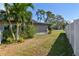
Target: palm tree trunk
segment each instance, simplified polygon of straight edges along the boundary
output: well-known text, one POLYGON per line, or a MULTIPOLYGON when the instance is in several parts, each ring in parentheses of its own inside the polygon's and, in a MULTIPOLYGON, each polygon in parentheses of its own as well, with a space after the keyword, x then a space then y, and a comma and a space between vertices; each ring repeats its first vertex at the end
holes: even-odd
POLYGON ((16 40, 20 39, 19 38, 19 24, 17 22, 16 34, 16 40))
POLYGON ((15 41, 15 35, 13 31, 11 22, 9 20, 9 26, 11 27, 9 27, 13 38, 15 41))

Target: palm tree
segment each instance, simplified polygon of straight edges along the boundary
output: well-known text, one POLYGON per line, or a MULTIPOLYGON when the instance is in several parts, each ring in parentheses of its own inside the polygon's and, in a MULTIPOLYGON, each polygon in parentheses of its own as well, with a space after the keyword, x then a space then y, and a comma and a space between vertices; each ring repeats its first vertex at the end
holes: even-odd
POLYGON ((15 35, 12 28, 12 22, 11 24, 12 17, 12 13, 10 4, 6 3, 4 4, 5 10, 5 14, 4 18, 5 16, 4 20, 8 21, 10 30, 13 38, 15 41, 15 35))
MULTIPOLYGON (((11 4, 6 4, 9 5, 7 9, 7 6, 5 6, 6 8, 6 10, 10 10, 9 9, 12 11, 9 11, 11 15, 12 13, 12 18, 16 23, 16 40, 20 39, 19 38, 19 28, 21 24, 22 23, 26 21, 31 21, 26 19, 30 16, 28 16, 28 11, 26 10, 30 7, 33 8, 33 4, 29 3, 15 3, 11 4)), ((9 19, 8 18, 8 20, 9 20, 9 19)), ((11 24, 11 23, 10 22, 10 24, 11 24)), ((7 11, 7 12, 8 12, 8 11, 7 11)))
POLYGON ((37 17, 37 20, 40 21, 42 20, 43 22, 45 20, 45 16, 46 12, 42 9, 38 9, 36 13, 37 17))
POLYGON ((39 15, 40 10, 38 9, 36 12, 37 20, 40 20, 40 13, 39 15))
POLYGON ((50 14, 53 12, 47 11, 46 14, 47 18, 46 18, 45 22, 47 22, 50 16, 50 14))
POLYGON ((55 13, 54 15, 51 11, 47 11, 46 14, 47 18, 45 20, 46 23, 49 23, 48 28, 49 32, 47 33, 51 34, 52 30, 52 26, 54 25, 56 21, 55 20, 55 13))
POLYGON ((47 18, 46 18, 45 22, 48 22, 52 20, 53 19, 55 19, 55 13, 54 15, 51 11, 47 11, 46 14, 47 18))
POLYGON ((15 10, 15 20, 16 20, 16 26, 17 26, 17 30, 16 30, 16 39, 18 40, 19 39, 19 26, 20 26, 19 22, 22 22, 22 23, 25 22, 27 20, 29 23, 31 23, 31 19, 27 19, 30 18, 31 15, 29 15, 30 13, 27 10, 30 7, 33 8, 33 5, 29 3, 27 4, 18 3, 17 4, 15 3, 13 4, 13 6, 15 10), (20 11, 18 12, 18 10, 20 11), (20 9, 20 10, 19 10, 20 9))
POLYGON ((45 16, 46 12, 42 9, 41 9, 40 13, 42 16, 42 20, 45 20, 45 16))
POLYGON ((65 24, 64 19, 61 15, 57 15, 56 18, 58 29, 63 29, 63 28, 65 24))

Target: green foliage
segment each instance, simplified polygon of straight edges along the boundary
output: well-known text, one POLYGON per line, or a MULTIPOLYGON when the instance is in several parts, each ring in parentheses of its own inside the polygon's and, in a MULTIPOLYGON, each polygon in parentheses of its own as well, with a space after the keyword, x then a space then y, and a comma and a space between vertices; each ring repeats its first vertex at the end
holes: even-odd
POLYGON ((52 44, 49 54, 48 52, 48 56, 70 56, 74 55, 74 53, 71 45, 70 44, 68 39, 65 33, 61 32, 63 33, 60 33, 59 37, 57 38, 55 43, 54 44, 53 46, 52 44))
POLYGON ((38 22, 39 21, 43 20, 44 22, 45 18, 45 13, 46 13, 43 9, 38 9, 36 12, 38 22))
POLYGON ((4 29, 3 34, 3 38, 4 40, 8 38, 9 37, 11 37, 11 33, 9 29, 9 26, 5 26, 4 29))
POLYGON ((18 44, 19 43, 25 42, 24 41, 24 40, 21 36, 18 41, 17 39, 18 44))
POLYGON ((12 20, 16 22, 14 23, 18 25, 15 25, 18 27, 14 29, 12 28, 10 28, 12 34, 11 34, 15 40, 16 39, 20 37, 19 35, 20 31, 18 30, 19 28, 18 23, 22 23, 27 22, 25 21, 31 22, 32 15, 31 11, 28 10, 29 7, 33 9, 34 7, 32 3, 15 3, 9 4, 11 3, 5 3, 4 5, 5 9, 6 13, 5 11, 6 18, 5 18, 9 23, 10 24, 11 24, 10 20, 12 20), (14 34, 16 33, 17 35, 14 34), (14 35, 12 35, 13 33, 14 35), (15 30, 15 31, 14 32, 14 30, 15 30), (19 33, 18 34, 18 32, 19 32, 19 33))
MULTIPOLYGON (((13 40, 11 32, 9 28, 9 25, 8 25, 4 27, 3 36, 2 44, 3 43, 12 43, 13 40)), ((15 33, 15 26, 13 26, 14 31, 15 33)))
POLYGON ((25 31, 23 32, 22 33, 21 31, 20 36, 24 38, 22 39, 27 39, 27 36, 25 31))
POLYGON ((26 30, 27 38, 33 38, 36 32, 35 27, 32 25, 27 25, 26 30))
POLYGON ((13 43, 13 39, 9 37, 6 39, 6 43, 13 43))
POLYGON ((28 25, 26 24, 25 26, 21 26, 20 37, 23 37, 23 39, 32 38, 33 38, 35 33, 36 33, 36 30, 34 26, 32 25, 28 25))
POLYGON ((2 43, 9 44, 10 44, 14 42, 13 38, 9 37, 5 39, 3 39, 2 43))

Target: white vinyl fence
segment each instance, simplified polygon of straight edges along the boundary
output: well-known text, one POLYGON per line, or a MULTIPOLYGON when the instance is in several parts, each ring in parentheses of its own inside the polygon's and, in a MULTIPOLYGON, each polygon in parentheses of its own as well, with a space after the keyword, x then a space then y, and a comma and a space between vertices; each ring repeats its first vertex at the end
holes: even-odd
POLYGON ((76 20, 72 23, 68 25, 67 25, 65 30, 70 43, 74 51, 74 54, 78 56, 79 56, 79 19, 77 20, 76 20))

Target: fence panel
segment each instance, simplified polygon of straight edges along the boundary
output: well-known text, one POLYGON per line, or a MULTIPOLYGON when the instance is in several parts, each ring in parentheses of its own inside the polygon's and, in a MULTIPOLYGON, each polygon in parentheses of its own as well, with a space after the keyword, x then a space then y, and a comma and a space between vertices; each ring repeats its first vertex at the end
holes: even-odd
POLYGON ((75 21, 67 26, 66 25, 66 29, 65 30, 70 43, 71 44, 74 51, 74 54, 79 56, 79 20, 75 20, 75 21))

